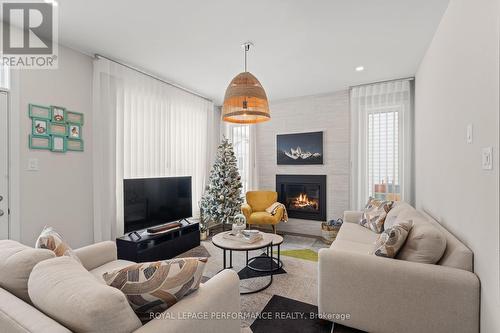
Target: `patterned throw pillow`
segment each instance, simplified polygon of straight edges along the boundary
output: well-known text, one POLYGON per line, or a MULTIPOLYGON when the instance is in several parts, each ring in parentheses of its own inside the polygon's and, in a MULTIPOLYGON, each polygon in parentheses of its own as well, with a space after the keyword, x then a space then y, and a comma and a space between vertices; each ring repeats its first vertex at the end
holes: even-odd
POLYGON ((408 234, 413 225, 412 220, 397 223, 392 227, 386 230, 381 234, 379 236, 375 244, 374 254, 383 257, 394 258, 405 242, 408 236, 408 234))
POLYGON ((360 225, 369 229, 377 233, 381 233, 384 228, 384 222, 388 212, 389 212, 393 205, 393 201, 383 201, 371 198, 370 198, 363 212, 362 217, 359 223, 360 225))
POLYGON ((54 252, 57 257, 62 256, 68 256, 73 258, 80 263, 81 263, 78 257, 71 248, 55 230, 51 227, 45 226, 38 238, 36 242, 35 247, 36 248, 48 249, 54 252))
POLYGON ((135 264, 113 272, 104 273, 103 278, 108 285, 121 290, 126 296, 131 306, 139 318, 143 323, 149 321, 154 314, 163 312, 178 301, 183 297, 198 289, 206 262, 208 258, 180 258, 176 259, 147 263, 143 263, 135 264))

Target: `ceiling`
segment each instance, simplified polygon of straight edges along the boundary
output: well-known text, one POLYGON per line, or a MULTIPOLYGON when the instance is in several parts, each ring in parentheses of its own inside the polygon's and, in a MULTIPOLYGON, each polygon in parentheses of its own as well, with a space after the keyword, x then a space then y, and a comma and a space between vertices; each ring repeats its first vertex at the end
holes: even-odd
POLYGON ((210 98, 217 104, 221 104, 227 85, 234 76, 243 70, 243 42, 252 41, 255 45, 249 52, 248 68, 261 82, 271 100, 329 92, 344 89, 351 85, 414 75, 447 6, 448 0, 238 0, 154 0, 142 1, 120 0, 59 0, 59 37, 62 44, 89 54, 97 53, 117 59, 190 89, 210 98), (355 72, 354 68, 361 65, 366 68, 363 72, 355 72))

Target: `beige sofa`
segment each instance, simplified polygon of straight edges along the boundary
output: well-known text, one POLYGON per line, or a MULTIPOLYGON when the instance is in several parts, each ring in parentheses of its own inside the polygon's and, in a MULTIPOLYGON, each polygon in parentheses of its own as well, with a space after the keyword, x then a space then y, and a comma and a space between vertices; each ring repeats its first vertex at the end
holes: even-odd
POLYGON ((415 223, 431 223, 443 233, 446 239, 446 250, 437 264, 427 264, 379 257, 372 254, 377 234, 358 224, 362 212, 345 212, 344 222, 335 240, 329 249, 322 249, 319 253, 319 314, 332 321, 373 333, 402 333, 440 332, 469 333, 479 332, 480 284, 478 278, 473 272, 473 253, 447 230, 429 217, 405 203, 400 203, 388 213, 387 220, 392 219, 400 220, 411 219, 415 223))
POLYGON ((146 333, 177 332, 224 332, 231 333, 240 332, 240 321, 238 317, 215 317, 221 313, 236 313, 240 311, 239 280, 235 271, 227 270, 221 272, 200 286, 198 290, 182 299, 167 310, 162 316, 142 325, 128 305, 121 292, 98 281, 104 272, 130 265, 131 261, 117 260, 116 246, 114 242, 102 242, 75 250, 84 267, 69 257, 54 258, 54 254, 48 250, 30 248, 11 240, 0 240, 0 332, 11 333, 66 333, 72 331, 66 327, 82 327, 77 331, 94 332, 129 332, 146 333), (82 277, 82 282, 74 286, 69 285, 66 276, 71 276, 72 272, 78 272, 82 277), (75 313, 73 305, 80 306, 102 292, 103 299, 92 303, 75 313), (106 314, 107 309, 115 307, 119 302, 119 310, 106 314), (195 313, 200 319, 189 319, 195 313), (38 309, 32 303, 38 304, 43 310, 38 309), (67 296, 58 298, 58 294, 67 296), (200 314, 209 314, 202 318, 200 314))

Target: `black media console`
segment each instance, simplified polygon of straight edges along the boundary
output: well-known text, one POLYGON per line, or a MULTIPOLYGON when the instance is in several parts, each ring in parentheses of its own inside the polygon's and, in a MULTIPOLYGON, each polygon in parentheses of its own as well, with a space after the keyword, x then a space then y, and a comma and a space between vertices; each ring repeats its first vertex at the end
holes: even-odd
POLYGON ((137 262, 146 262, 170 259, 195 247, 200 246, 200 238, 199 223, 181 220, 182 226, 176 229, 161 233, 155 234, 148 234, 143 230, 139 230, 135 233, 125 235, 116 239, 118 259, 127 260, 137 262))

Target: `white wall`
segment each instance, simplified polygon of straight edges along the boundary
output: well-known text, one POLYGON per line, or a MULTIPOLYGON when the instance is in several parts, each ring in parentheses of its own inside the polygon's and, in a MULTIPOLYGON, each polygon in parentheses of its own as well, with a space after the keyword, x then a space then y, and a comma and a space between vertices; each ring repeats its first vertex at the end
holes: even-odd
MULTIPOLYGON (((349 185, 350 177, 349 156, 350 152, 349 101, 349 90, 332 93, 301 97, 271 102, 270 107, 272 120, 257 125, 257 159, 259 188, 275 190, 275 180, 276 174, 323 174, 327 176, 327 219, 342 217, 343 211, 349 209, 349 185), (324 131, 324 164, 299 166, 285 165, 277 165, 276 156, 276 134, 309 132, 324 131)), ((315 235, 321 235, 320 222, 295 219, 290 219, 289 223, 282 223, 278 226, 279 230, 315 235)))
POLYGON ((481 332, 500 332, 499 249, 499 150, 499 4, 498 0, 471 1, 467 0, 452 0, 416 75, 416 131, 415 135, 416 149, 416 201, 419 208, 424 207, 443 219, 443 224, 468 245, 475 253, 475 271, 481 279, 481 332), (481 170, 481 147, 494 147, 494 168, 490 171, 481 170), (474 127, 474 144, 466 144, 466 127, 470 122, 474 127))
POLYGON ((54 226, 74 249, 93 242, 92 167, 92 62, 92 58, 61 46, 59 52, 59 70, 22 70, 16 75, 19 79, 17 87, 19 95, 20 137, 20 234, 22 243, 33 245, 44 225, 54 226), (85 152, 56 153, 48 151, 29 150, 28 145, 28 136, 31 131, 31 122, 28 116, 28 103, 64 106, 71 110, 84 113, 85 121, 82 132, 85 145, 85 152), (27 171, 29 157, 39 159, 39 171, 27 171))

